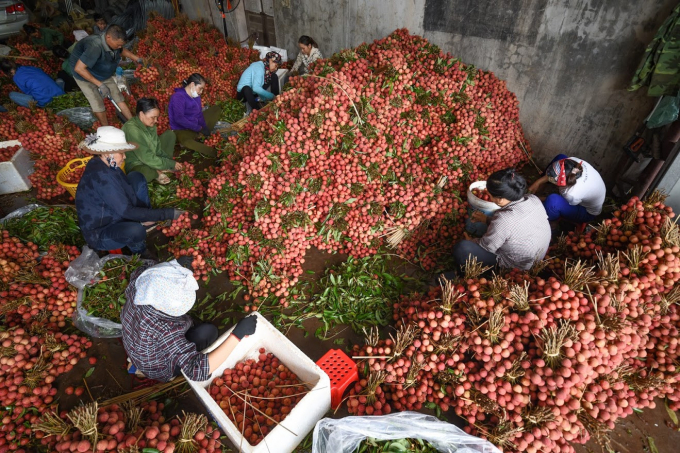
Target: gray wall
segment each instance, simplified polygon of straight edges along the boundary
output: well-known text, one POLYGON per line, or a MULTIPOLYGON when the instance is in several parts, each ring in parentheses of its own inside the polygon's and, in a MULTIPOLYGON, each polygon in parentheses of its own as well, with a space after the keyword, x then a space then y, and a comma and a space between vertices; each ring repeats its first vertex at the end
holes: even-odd
POLYGON ((332 1, 304 0, 275 0, 275 19, 279 46, 287 49, 292 59, 297 53, 296 39, 303 34, 313 36, 326 56, 341 49, 380 38, 401 27, 423 36, 465 62, 496 73, 519 98, 523 128, 539 163, 544 164, 558 151, 584 158, 600 169, 607 179, 611 179, 614 166, 622 152, 621 147, 655 104, 643 91, 630 93, 626 89, 648 43, 678 0, 501 0, 338 0, 332 1))
MULTIPOLYGON (((193 20, 204 20, 215 25, 220 32, 224 32, 223 21, 215 0, 180 0, 183 13, 193 20)), ((244 3, 241 0, 235 11, 226 15, 227 33, 232 40, 239 41, 245 40, 248 36, 246 27, 244 3)), ((227 7, 227 0, 224 0, 224 6, 227 7)), ((231 2, 235 5, 235 0, 231 2)))

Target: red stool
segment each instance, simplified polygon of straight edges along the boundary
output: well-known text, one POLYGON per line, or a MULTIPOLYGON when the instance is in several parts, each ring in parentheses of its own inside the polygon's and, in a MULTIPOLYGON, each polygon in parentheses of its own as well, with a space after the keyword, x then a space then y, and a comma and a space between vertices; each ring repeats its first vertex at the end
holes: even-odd
POLYGON ((331 349, 323 357, 315 363, 328 374, 331 382, 331 406, 335 411, 342 401, 342 397, 344 392, 350 384, 358 380, 359 377, 356 363, 342 351, 338 349, 331 349))

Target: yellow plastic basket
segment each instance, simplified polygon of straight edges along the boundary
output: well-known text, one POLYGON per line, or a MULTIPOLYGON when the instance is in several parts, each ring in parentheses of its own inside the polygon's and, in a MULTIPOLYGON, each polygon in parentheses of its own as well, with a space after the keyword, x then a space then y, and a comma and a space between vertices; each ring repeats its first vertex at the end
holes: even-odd
POLYGON ((93 157, 91 156, 87 157, 74 159, 68 162, 66 166, 61 169, 57 174, 56 179, 58 183, 68 191, 73 198, 75 198, 78 183, 71 183, 65 182, 68 176, 72 173, 78 169, 86 166, 88 161, 93 157))
MULTIPOLYGON (((84 158, 77 158, 72 160, 67 163, 67 165, 58 172, 56 178, 57 182, 69 192, 74 199, 76 194, 78 183, 70 183, 66 182, 68 175, 74 172, 78 169, 86 166, 88 162, 93 156, 89 156, 84 158)), ((121 170, 125 171, 125 162, 122 162, 121 166, 121 170)))

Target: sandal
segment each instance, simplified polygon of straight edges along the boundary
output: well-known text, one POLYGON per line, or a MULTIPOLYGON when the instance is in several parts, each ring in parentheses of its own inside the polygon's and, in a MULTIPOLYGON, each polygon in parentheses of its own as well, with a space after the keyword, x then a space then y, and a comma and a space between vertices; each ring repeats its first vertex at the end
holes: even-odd
POLYGON ((170 183, 171 181, 169 177, 164 173, 160 173, 156 178, 158 182, 162 185, 165 185, 170 183))

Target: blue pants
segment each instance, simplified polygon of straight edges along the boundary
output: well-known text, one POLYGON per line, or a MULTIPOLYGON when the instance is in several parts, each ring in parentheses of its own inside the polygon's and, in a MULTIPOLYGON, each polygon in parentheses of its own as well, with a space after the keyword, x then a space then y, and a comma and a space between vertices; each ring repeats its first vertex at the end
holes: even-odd
MULTIPOLYGON (((579 205, 575 206, 570 205, 560 194, 550 194, 543 203, 548 216, 549 221, 556 221, 562 219, 577 224, 591 222, 595 217, 587 212, 587 211, 584 207, 579 205)), ((547 170, 554 162, 569 158, 564 154, 558 154, 551 162, 546 169, 544 176, 547 172, 547 170)))
MULTIPOLYGON (((94 248, 98 250, 110 250, 122 248, 127 246, 133 254, 140 254, 146 250, 146 228, 138 222, 132 221, 124 221, 109 225, 101 231, 97 244, 93 244, 94 248)), ((150 201, 146 179, 143 174, 133 171, 126 175, 135 192, 138 202, 138 207, 150 207, 150 201)))
POLYGON ((35 102, 35 99, 31 96, 23 93, 17 92, 10 92, 9 97, 13 102, 20 106, 28 108, 30 102, 35 102))
POLYGON ((586 208, 580 205, 573 206, 568 203, 566 199, 559 194, 550 194, 543 203, 548 216, 549 221, 556 221, 561 219, 578 224, 592 221, 595 217, 587 212, 586 208))

